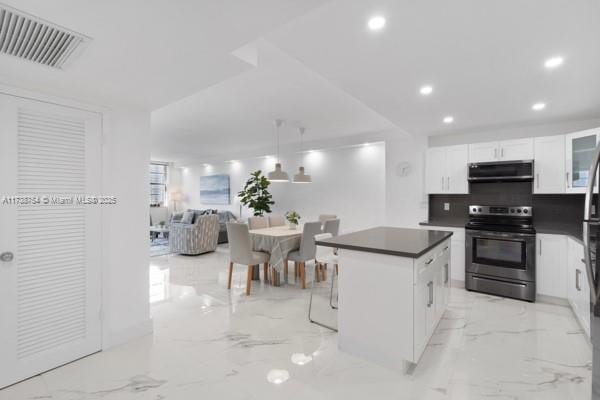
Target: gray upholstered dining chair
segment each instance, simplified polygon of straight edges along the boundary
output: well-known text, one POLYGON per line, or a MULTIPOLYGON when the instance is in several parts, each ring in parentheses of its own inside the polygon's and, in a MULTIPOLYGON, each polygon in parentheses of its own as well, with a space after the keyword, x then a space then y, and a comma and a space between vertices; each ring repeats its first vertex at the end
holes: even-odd
POLYGON ((319 222, 323 223, 327 220, 333 219, 337 219, 337 215, 331 214, 320 214, 318 218, 319 222))
POLYGON ((300 249, 289 253, 287 259, 289 261, 294 261, 295 265, 296 276, 300 275, 302 289, 306 289, 306 270, 305 265, 307 261, 315 260, 316 251, 315 236, 316 235, 321 233, 321 222, 309 222, 304 224, 301 240, 300 249))
MULTIPOLYGON (((331 285, 329 299, 329 304, 332 309, 337 310, 338 306, 333 304, 333 296, 334 282, 338 272, 339 257, 335 252, 333 248, 324 246, 316 246, 315 262, 318 264, 325 265, 331 264, 335 267, 331 277, 331 285)), ((315 275, 312 282, 309 302, 308 317, 309 321, 323 327, 336 331, 339 329, 313 319, 311 312, 312 308, 314 288, 315 283, 317 280, 317 275, 315 275)), ((323 233, 315 236, 315 240, 318 241, 325 240, 333 237, 332 233, 323 233)))
POLYGON ((269 227, 268 220, 266 217, 262 216, 256 216, 252 217, 248 217, 248 225, 250 230, 266 228, 269 227))
MULTIPOLYGON (((253 251, 249 232, 248 225, 242 223, 232 222, 226 224, 229 241, 230 261, 228 275, 228 289, 231 289, 233 267, 234 263, 248 266, 246 289, 246 295, 250 294, 254 270, 258 265, 263 264, 266 272, 268 270, 269 254, 262 252, 253 251)), ((265 283, 267 280, 267 273, 264 277, 265 283)))
POLYGON ((324 221, 323 226, 323 233, 330 233, 333 237, 338 236, 339 232, 340 223, 340 219, 329 219, 324 221))
POLYGON ((280 226, 284 226, 285 224, 285 217, 282 215, 270 215, 268 218, 270 228, 271 227, 280 226))
MULTIPOLYGON (((333 237, 338 236, 339 232, 340 223, 340 219, 326 219, 323 224, 323 230, 322 228, 323 233, 329 233, 333 237)), ((317 280, 327 280, 327 264, 324 264, 317 261, 316 270, 316 274, 317 280)))

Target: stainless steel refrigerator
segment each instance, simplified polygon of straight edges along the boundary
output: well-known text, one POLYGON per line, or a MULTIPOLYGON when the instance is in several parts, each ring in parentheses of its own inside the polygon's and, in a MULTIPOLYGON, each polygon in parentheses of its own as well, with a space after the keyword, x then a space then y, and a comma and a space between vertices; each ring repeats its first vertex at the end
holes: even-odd
POLYGON ((594 193, 594 189, 598 170, 600 162, 600 145, 596 149, 589 173, 585 201, 583 229, 584 255, 585 265, 590 288, 590 318, 591 340, 593 349, 592 374, 592 400, 600 400, 600 306, 599 302, 600 290, 599 282, 600 268, 597 263, 597 257, 600 241, 598 240, 600 229, 600 222, 598 210, 598 202, 594 193))

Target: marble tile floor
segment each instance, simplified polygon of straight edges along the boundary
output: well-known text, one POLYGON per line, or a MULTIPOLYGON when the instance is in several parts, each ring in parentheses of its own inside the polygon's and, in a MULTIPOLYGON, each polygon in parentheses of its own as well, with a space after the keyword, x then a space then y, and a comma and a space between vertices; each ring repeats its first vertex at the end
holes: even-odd
MULTIPOLYGON (((533 304, 453 289, 449 306, 420 362, 410 374, 401 374, 337 350, 336 334, 308 322, 306 316, 308 293, 293 285, 278 287, 256 284, 250 297, 244 295, 245 267, 234 269, 234 289, 226 290, 227 248, 220 245, 217 252, 197 257, 171 255, 151 258, 151 301, 155 327, 154 334, 85 358, 0 391, 0 400, 40 399, 61 400, 137 400, 230 399, 234 400, 305 399, 509 399, 590 399, 591 350, 571 311, 566 307, 539 303, 533 304)), ((322 320, 335 321, 335 316, 326 304, 327 287, 320 285, 316 312, 322 320)), ((369 301, 370 288, 365 288, 365 301, 369 301)))

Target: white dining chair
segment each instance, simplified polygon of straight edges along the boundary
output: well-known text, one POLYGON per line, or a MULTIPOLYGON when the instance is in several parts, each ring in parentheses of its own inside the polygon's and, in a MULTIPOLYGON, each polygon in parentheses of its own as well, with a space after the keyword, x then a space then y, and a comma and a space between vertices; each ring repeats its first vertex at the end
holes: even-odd
POLYGON ((318 222, 308 222, 304 224, 303 231, 301 238, 300 249, 289 253, 287 259, 295 262, 295 267, 296 276, 300 275, 302 289, 306 289, 306 270, 305 265, 307 261, 314 260, 316 253, 315 236, 321 233, 321 223, 317 221, 318 222))
POLYGON ((268 219, 266 217, 262 216, 254 216, 248 218, 248 226, 250 230, 266 228, 269 227, 268 219))
POLYGON ((333 237, 338 236, 339 232, 340 224, 340 219, 328 219, 324 221, 323 226, 323 233, 330 233, 333 237))
MULTIPOLYGON (((339 264, 339 260, 338 255, 334 252, 334 248, 325 246, 316 245, 316 249, 315 260, 316 264, 326 265, 330 264, 334 266, 331 276, 331 283, 329 299, 329 304, 332 309, 337 309, 338 307, 333 304, 333 298, 334 280, 338 274, 339 264)), ((313 319, 312 314, 312 306, 315 281, 317 281, 317 274, 314 275, 311 287, 310 298, 309 303, 308 318, 310 322, 337 332, 338 329, 313 319)), ((322 241, 333 237, 331 233, 324 233, 315 235, 315 241, 322 241)))
POLYGON ((327 220, 333 219, 337 219, 337 215, 331 214, 321 214, 320 216, 319 214, 318 220, 322 223, 323 223, 327 220))
POLYGON ((231 289, 233 267, 234 263, 248 266, 246 289, 246 295, 250 295, 252 281, 254 272, 254 268, 263 263, 265 271, 264 281, 267 282, 267 272, 269 260, 269 253, 253 251, 249 232, 248 225, 242 223, 232 222, 228 222, 226 225, 229 243, 230 259, 228 274, 228 289, 231 289))
POLYGON ((270 227, 281 226, 285 226, 285 217, 282 215, 269 215, 268 219, 269 225, 270 227))

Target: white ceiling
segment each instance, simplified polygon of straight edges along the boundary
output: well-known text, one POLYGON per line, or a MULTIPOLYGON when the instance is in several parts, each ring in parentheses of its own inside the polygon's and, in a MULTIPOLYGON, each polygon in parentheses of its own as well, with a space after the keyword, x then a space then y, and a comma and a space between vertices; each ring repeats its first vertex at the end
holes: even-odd
POLYGON ((63 71, 48 68, 4 55, 0 55, 0 81, 28 89, 107 106, 121 105, 150 110, 160 107, 211 86, 249 69, 248 65, 229 53, 259 36, 325 2, 325 0, 167 0, 1 0, 6 4, 94 38, 82 55, 63 71))
POLYGON ((2 0, 10 5, 95 38, 82 56, 63 72, 0 55, 0 81, 25 88, 110 106, 121 105, 154 110, 152 127, 153 157, 163 159, 206 159, 254 148, 274 147, 273 119, 282 118, 291 122, 282 132, 283 142, 298 142, 297 125, 307 126, 306 141, 328 140, 390 130, 418 135, 432 135, 483 130, 493 127, 583 119, 600 115, 600 22, 600 2, 591 0, 514 0, 492 1, 470 0, 299 0, 120 0, 94 1, 72 0, 2 0), (387 26, 377 33, 366 28, 368 18, 379 13, 387 19, 387 26), (564 55, 566 64, 554 71, 546 71, 541 64, 552 55, 564 55), (420 84, 432 83, 435 93, 425 98, 417 94, 420 84), (255 66, 233 55, 252 55, 255 46, 259 63, 255 66), (532 103, 546 101, 546 110, 536 113, 531 110, 532 103), (441 118, 451 113, 456 123, 444 126, 441 118))
POLYGON ((460 0, 449 1, 429 0, 396 1, 336 0, 297 19, 269 34, 266 38, 286 52, 412 134, 439 134, 523 122, 541 122, 589 117, 600 114, 600 2, 588 0, 504 0, 500 1, 460 0), (387 21, 385 28, 377 33, 366 30, 367 18, 377 14, 384 16, 387 21), (565 64, 556 70, 548 71, 543 68, 544 59, 554 55, 565 56, 565 64), (434 94, 426 98, 418 94, 419 85, 430 82, 435 88, 434 94), (538 101, 547 102, 546 110, 535 114, 530 105, 538 101), (456 122, 450 126, 443 126, 442 117, 453 114, 456 122))
POLYGON ((281 119, 285 121, 280 133, 282 145, 300 141, 299 126, 307 128, 304 137, 306 142, 332 139, 341 136, 380 132, 395 129, 394 125, 384 118, 265 41, 259 40, 255 45, 258 56, 258 67, 158 110, 152 112, 153 158, 161 160, 179 160, 192 156, 205 161, 221 156, 232 157, 242 149, 267 148, 272 155, 276 152, 276 132, 274 120, 281 119))

